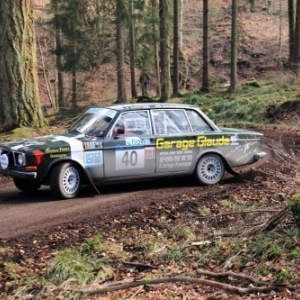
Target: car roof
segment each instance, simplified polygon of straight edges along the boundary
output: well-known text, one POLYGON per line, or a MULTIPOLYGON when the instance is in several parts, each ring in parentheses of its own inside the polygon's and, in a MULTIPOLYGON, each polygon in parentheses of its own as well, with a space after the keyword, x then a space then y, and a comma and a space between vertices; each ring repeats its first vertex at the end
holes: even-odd
POLYGON ((144 109, 163 108, 191 108, 195 109, 197 107, 193 105, 192 105, 176 103, 156 103, 151 102, 147 103, 133 103, 119 104, 115 104, 105 107, 108 108, 120 111, 124 110, 135 109, 144 109))

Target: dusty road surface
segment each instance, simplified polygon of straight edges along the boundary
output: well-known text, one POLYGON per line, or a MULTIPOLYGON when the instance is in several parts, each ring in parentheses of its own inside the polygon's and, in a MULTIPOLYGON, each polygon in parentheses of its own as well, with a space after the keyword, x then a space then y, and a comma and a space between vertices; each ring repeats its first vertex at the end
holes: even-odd
POLYGON ((182 189, 191 184, 198 184, 193 178, 189 179, 181 179, 158 181, 147 183, 136 183, 117 185, 101 188, 99 196, 92 188, 85 187, 78 198, 58 201, 54 199, 49 187, 43 187, 32 195, 27 195, 16 188, 11 180, 0 184, 0 239, 6 239, 15 238, 19 236, 25 236, 29 234, 37 234, 43 230, 50 229, 66 223, 80 222, 110 214, 115 214, 119 211, 126 210, 131 207, 145 204, 154 200, 159 202, 159 197, 172 197, 172 195, 182 192, 182 189))

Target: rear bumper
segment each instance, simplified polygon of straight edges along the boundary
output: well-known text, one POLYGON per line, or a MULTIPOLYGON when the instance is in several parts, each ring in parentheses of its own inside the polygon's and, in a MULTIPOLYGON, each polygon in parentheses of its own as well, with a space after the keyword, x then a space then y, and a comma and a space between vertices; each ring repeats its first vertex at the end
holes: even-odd
POLYGON ((30 179, 35 179, 37 177, 37 173, 35 172, 24 172, 12 170, 5 170, 0 168, 0 174, 6 176, 15 177, 13 178, 30 179))
POLYGON ((254 156, 255 160, 258 161, 258 160, 266 157, 267 155, 267 153, 265 152, 259 152, 261 153, 256 153, 254 156))

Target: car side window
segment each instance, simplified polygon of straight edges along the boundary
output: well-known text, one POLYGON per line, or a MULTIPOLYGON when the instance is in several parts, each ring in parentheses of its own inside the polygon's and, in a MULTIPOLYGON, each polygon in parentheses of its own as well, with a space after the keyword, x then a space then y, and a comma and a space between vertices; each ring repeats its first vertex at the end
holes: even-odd
POLYGON ((188 133, 192 131, 185 113, 184 110, 178 110, 154 110, 152 111, 152 115, 154 127, 155 134, 173 134, 188 133))
POLYGON ((213 130, 209 124, 195 111, 193 110, 188 110, 186 111, 191 125, 194 132, 201 131, 211 131, 213 130))
POLYGON ((124 135, 128 136, 143 135, 149 135, 151 134, 151 130, 148 113, 147 111, 137 111, 133 112, 123 112, 117 121, 113 129, 113 134, 116 135, 124 135))

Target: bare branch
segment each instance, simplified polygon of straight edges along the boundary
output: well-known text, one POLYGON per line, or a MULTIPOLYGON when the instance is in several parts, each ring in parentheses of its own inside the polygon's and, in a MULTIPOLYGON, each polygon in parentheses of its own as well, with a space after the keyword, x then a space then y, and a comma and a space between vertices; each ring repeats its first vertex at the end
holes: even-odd
POLYGON ((264 283, 250 276, 248 276, 243 274, 237 273, 230 271, 219 273, 212 272, 203 270, 201 269, 197 269, 197 271, 196 271, 198 275, 202 275, 214 277, 226 277, 230 276, 241 279, 245 279, 253 283, 262 285, 264 283))
POLYGON ((140 263, 136 262, 122 261, 121 262, 125 265, 129 265, 134 266, 138 268, 142 268, 146 269, 147 268, 154 269, 158 269, 158 267, 156 266, 151 265, 147 264, 140 263))
MULTIPOLYGON (((146 278, 127 283, 119 284, 108 285, 98 289, 92 290, 72 290, 68 289, 68 291, 79 293, 82 295, 91 296, 93 295, 106 293, 114 291, 128 289, 144 285, 159 284, 173 282, 179 282, 195 284, 207 286, 222 289, 228 292, 231 292, 235 294, 240 294, 240 295, 253 293, 264 292, 264 293, 274 291, 294 291, 300 288, 300 286, 291 286, 279 285, 263 287, 255 287, 251 286, 247 288, 237 287, 231 285, 213 281, 205 279, 202 279, 184 276, 174 276, 176 277, 164 278, 160 278, 150 279, 146 278)), ((59 289, 52 290, 52 292, 57 291, 67 291, 67 289, 57 288, 59 289)), ((230 271, 225 273, 231 273, 230 271)), ((252 277, 246 278, 248 279, 252 277)))

